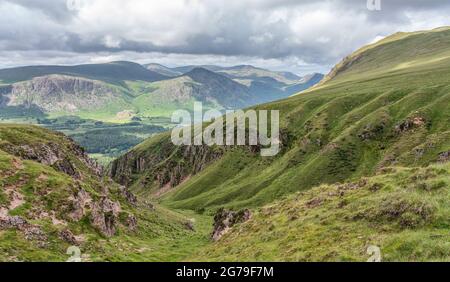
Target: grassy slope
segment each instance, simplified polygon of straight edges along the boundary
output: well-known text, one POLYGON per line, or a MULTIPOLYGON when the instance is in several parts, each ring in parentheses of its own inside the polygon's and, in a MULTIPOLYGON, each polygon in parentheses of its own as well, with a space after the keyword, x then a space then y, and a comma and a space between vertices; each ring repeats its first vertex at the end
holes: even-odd
MULTIPOLYGON (((446 57, 450 50, 450 30, 444 30, 403 36, 398 40, 387 38, 385 42, 360 53, 359 59, 327 83, 315 89, 288 99, 256 107, 260 109, 280 110, 282 131, 289 137, 282 153, 272 159, 265 159, 240 149, 234 150, 197 175, 176 188, 163 199, 165 205, 175 208, 201 209, 205 208, 213 210, 220 206, 237 207, 261 206, 287 194, 307 189, 323 183, 333 183, 372 175, 382 167, 395 164, 406 166, 425 166, 437 160, 438 154, 450 150, 450 57, 446 57), (402 132, 396 132, 396 127, 413 118, 421 119, 425 122, 402 132), (369 138, 360 138, 367 133, 369 138)), ((152 140, 138 146, 152 151, 152 140)), ((171 141, 166 137, 166 143, 171 141)), ((184 161, 171 159, 176 162, 184 161)))
POLYGON ((367 254, 368 247, 374 245, 380 248, 383 261, 450 261, 450 217, 450 205, 448 200, 450 196, 450 163, 421 168, 389 168, 379 175, 348 184, 324 185, 288 197, 258 210, 248 222, 235 227, 220 240, 191 258, 192 260, 233 261, 367 261, 371 255, 367 254))
MULTIPOLYGON (((33 241, 26 240, 22 233, 13 229, 6 229, 0 230, 0 261, 65 261, 69 257, 65 252, 70 245, 59 238, 58 232, 66 227, 59 225, 54 225, 49 218, 37 219, 30 215, 36 208, 40 208, 49 213, 55 210, 57 219, 64 218, 65 210, 61 209, 67 202, 78 183, 94 197, 99 196, 103 185, 86 171, 81 163, 76 164, 84 173, 82 183, 63 173, 57 171, 50 167, 34 161, 22 160, 0 150, 0 206, 7 206, 10 201, 4 189, 14 186, 14 190, 24 195, 25 202, 16 208, 9 211, 9 215, 17 215, 28 219, 30 223, 39 225, 48 236, 47 244, 44 248, 33 241)), ((138 229, 135 233, 124 228, 120 228, 117 235, 111 238, 106 238, 99 234, 89 223, 89 219, 83 219, 79 222, 68 222, 68 228, 76 235, 83 235, 85 239, 80 248, 86 260, 103 261, 178 261, 192 255, 199 247, 209 243, 207 234, 210 232, 211 218, 200 216, 188 211, 171 211, 157 205, 155 210, 151 210, 141 202, 135 209, 119 198, 114 198, 120 201, 123 211, 135 214, 138 220, 138 229), (191 219, 195 219, 195 231, 188 230, 184 224, 191 219)), ((48 130, 32 126, 18 125, 0 125, 0 143, 10 143, 15 145, 45 143, 51 142, 59 144, 64 151, 69 145, 65 138, 48 130)), ((113 198, 117 190, 117 185, 108 183, 113 198)))

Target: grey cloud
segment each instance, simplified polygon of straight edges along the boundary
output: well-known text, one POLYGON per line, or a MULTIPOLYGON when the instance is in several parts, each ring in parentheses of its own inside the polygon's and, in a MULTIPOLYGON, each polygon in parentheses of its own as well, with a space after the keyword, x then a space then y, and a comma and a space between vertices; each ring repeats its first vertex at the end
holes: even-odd
POLYGON ((40 12, 59 22, 63 23, 71 20, 76 15, 76 11, 72 11, 67 8, 67 0, 3 0, 1 1, 9 2, 16 5, 19 5, 27 9, 28 9, 40 12))
POLYGON ((148 5, 142 10, 133 9, 133 4, 137 3, 142 5, 143 1, 136 0, 124 1, 114 10, 108 10, 109 5, 114 6, 117 1, 90 0, 88 9, 79 12, 68 10, 65 0, 0 0, 0 12, 10 16, 0 20, 0 51, 17 52, 32 54, 38 54, 46 51, 76 54, 89 54, 102 53, 119 54, 124 52, 174 54, 245 57, 284 61, 288 58, 295 58, 308 64, 327 66, 332 65, 342 57, 379 36, 385 36, 397 31, 423 27, 428 28, 443 24, 450 24, 447 16, 450 10, 450 1, 426 0, 382 0, 382 11, 369 11, 366 6, 367 0, 269 0, 225 1, 211 0, 199 2, 184 0, 183 10, 176 6, 169 5, 160 7, 162 1, 147 1, 148 5), (426 16, 431 16, 430 23, 419 23, 426 16), (20 6, 21 10, 10 8, 20 6))

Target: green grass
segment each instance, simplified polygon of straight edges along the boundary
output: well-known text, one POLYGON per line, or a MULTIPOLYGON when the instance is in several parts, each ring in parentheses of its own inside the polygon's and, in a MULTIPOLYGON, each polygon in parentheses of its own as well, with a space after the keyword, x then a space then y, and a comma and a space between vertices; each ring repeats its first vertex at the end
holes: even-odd
POLYGON ((257 210, 248 222, 236 226, 216 243, 204 249, 189 259, 201 261, 357 261, 367 261, 371 255, 366 253, 369 246, 374 245, 380 248, 383 261, 450 261, 450 235, 448 231, 450 226, 450 205, 448 200, 450 195, 450 163, 422 168, 393 168, 387 173, 348 184, 324 185, 293 195, 257 210))
POLYGON ((26 219, 29 223, 38 225, 48 237, 43 246, 37 241, 25 239, 23 232, 15 229, 0 229, 0 261, 67 261, 66 249, 70 246, 58 236, 58 232, 67 228, 74 234, 83 236, 84 240, 80 247, 85 260, 92 261, 181 261, 192 255, 200 248, 210 243, 209 234, 211 232, 212 220, 209 216, 199 215, 191 211, 183 211, 169 210, 158 205, 153 208, 141 200, 136 208, 131 206, 122 198, 118 197, 118 185, 95 176, 80 162, 76 162, 76 157, 71 155, 71 142, 62 135, 40 127, 21 125, 0 125, 0 148, 8 148, 25 145, 32 147, 38 144, 47 144, 51 142, 59 147, 60 152, 68 155, 82 174, 81 180, 75 179, 46 165, 30 160, 23 160, 0 149, 0 206, 7 207, 11 200, 2 188, 12 189, 22 195, 25 202, 7 213, 11 216, 20 216, 26 219), (119 224, 117 234, 111 238, 104 237, 93 227, 87 217, 78 222, 71 220, 67 215, 70 211, 71 203, 70 198, 81 186, 95 200, 102 196, 105 186, 108 190, 108 198, 120 202, 123 214, 134 214, 138 221, 138 230, 131 231, 119 224), (49 217, 39 217, 41 213, 55 214, 56 219, 67 221, 67 227, 61 225, 54 225, 49 217), (193 221, 195 230, 191 230, 185 226, 188 221, 193 221))

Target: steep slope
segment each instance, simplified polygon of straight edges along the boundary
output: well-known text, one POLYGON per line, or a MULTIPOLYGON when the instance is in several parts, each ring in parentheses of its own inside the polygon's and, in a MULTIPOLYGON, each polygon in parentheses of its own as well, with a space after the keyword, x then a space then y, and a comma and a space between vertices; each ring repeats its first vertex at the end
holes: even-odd
POLYGON ((217 242, 196 254, 191 260, 206 261, 368 261, 375 253, 368 253, 372 246, 379 248, 381 261, 450 261, 450 205, 449 201, 450 193, 450 162, 423 168, 387 168, 377 176, 361 179, 357 182, 331 185, 324 185, 296 194, 255 211, 248 222, 235 226, 217 242))
POLYGON ((281 118, 282 153, 273 158, 261 158, 257 148, 207 148, 199 151, 193 148, 179 147, 173 150, 160 150, 173 146, 168 135, 159 136, 142 144, 114 162, 113 166, 125 168, 111 172, 116 180, 131 180, 132 187, 140 191, 148 191, 152 196, 161 197, 164 204, 171 207, 213 211, 222 206, 234 208, 255 207, 271 202, 285 195, 304 190, 322 184, 331 184, 373 175, 384 168, 392 165, 411 166, 425 166, 437 161, 450 150, 450 57, 445 56, 449 51, 450 30, 442 30, 404 36, 397 40, 389 40, 359 53, 357 60, 326 83, 315 89, 282 101, 256 107, 256 109, 279 110, 281 118), (165 171, 173 171, 173 177, 160 177, 166 175, 165 171))
POLYGON ((82 252, 83 261, 179 260, 188 255, 192 255, 192 250, 207 243, 206 231, 210 224, 208 220, 197 216, 179 214, 138 199, 124 187, 118 185, 102 175, 102 169, 86 156, 83 149, 61 134, 37 127, 20 125, 0 125, 0 261, 66 261, 70 256, 65 253, 69 246, 79 246, 82 252), (187 247, 169 250, 173 244, 179 244, 187 247))
POLYGON ((296 94, 303 91, 311 88, 321 82, 324 77, 324 74, 315 73, 306 76, 299 80, 299 82, 293 85, 288 85, 290 86, 285 87, 285 91, 288 93, 296 94))
POLYGON ((199 98, 206 101, 207 99, 212 98, 218 101, 222 105, 224 105, 230 108, 241 108, 258 103, 258 97, 252 96, 246 88, 240 84, 235 82, 232 80, 208 70, 200 68, 196 68, 184 75, 187 76, 204 87, 203 93, 200 94, 199 98))

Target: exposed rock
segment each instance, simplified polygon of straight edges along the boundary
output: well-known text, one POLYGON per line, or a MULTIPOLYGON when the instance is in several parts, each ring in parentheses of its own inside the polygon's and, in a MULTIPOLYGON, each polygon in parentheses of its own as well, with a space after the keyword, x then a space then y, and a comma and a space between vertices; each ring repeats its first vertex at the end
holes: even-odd
POLYGON ((187 229, 191 231, 195 231, 195 221, 196 220, 192 219, 184 223, 184 225, 187 229))
POLYGON ((136 231, 138 226, 137 218, 133 215, 129 214, 126 219, 125 221, 125 225, 127 226, 129 230, 134 231, 136 231))
POLYGON ((0 229, 16 229, 20 231, 24 234, 26 240, 37 241, 38 245, 41 247, 45 246, 47 241, 47 237, 44 232, 40 228, 40 227, 35 225, 29 224, 26 220, 21 217, 17 216, 9 216, 3 217, 3 215, 0 219, 0 229))
POLYGON ((131 151, 113 162, 110 169, 110 174, 112 178, 121 184, 127 186, 131 184, 134 175, 139 174, 145 171, 150 172, 150 176, 144 180, 143 186, 156 182, 160 188, 168 185, 173 188, 178 185, 189 175, 194 175, 203 170, 209 164, 220 157, 224 153, 219 150, 214 150, 208 146, 184 146, 176 147, 169 139, 167 143, 163 143, 159 151, 153 154, 146 152, 141 156, 136 151, 131 151), (179 162, 174 159, 169 161, 162 162, 175 152, 179 159, 183 159, 186 162, 179 162))
POLYGON ((395 132, 398 134, 411 130, 411 129, 421 127, 425 125, 427 123, 426 122, 425 118, 421 117, 416 117, 412 118, 409 118, 401 123, 395 127, 395 132))
POLYGON ((121 210, 120 204, 112 201, 106 197, 102 197, 99 202, 92 203, 91 219, 92 225, 98 229, 104 236, 111 237, 115 235, 117 227, 118 217, 119 213, 121 210))
POLYGON ((147 209, 151 211, 155 211, 155 207, 154 204, 153 204, 150 202, 146 200, 145 200, 143 204, 143 206, 147 209))
POLYGON ((362 140, 364 141, 374 139, 382 134, 385 128, 385 124, 383 123, 379 123, 381 124, 374 125, 368 124, 370 125, 365 126, 362 132, 358 134, 358 137, 362 140))
MULTIPOLYGON (((74 160, 69 156, 69 152, 65 152, 62 145, 52 142, 41 143, 30 145, 17 145, 9 143, 5 143, 1 145, 1 149, 8 153, 9 153, 22 159, 31 160, 38 162, 45 165, 51 166, 57 170, 67 174, 75 178, 80 178, 81 172, 79 168, 74 164, 74 160)), ((70 154, 72 154, 94 174, 98 176, 101 176, 103 172, 101 167, 94 160, 90 159, 83 149, 72 141, 70 138, 63 137, 68 144, 70 154)))
POLYGON ((218 241, 225 233, 227 233, 230 228, 236 224, 246 222, 251 218, 251 214, 250 210, 246 209, 237 212, 229 210, 223 209, 219 209, 214 217, 214 229, 211 236, 214 241, 218 241))
POLYGON ((84 189, 80 189, 76 196, 71 198, 72 202, 72 211, 69 215, 69 217, 76 221, 78 221, 82 219, 82 218, 86 213, 86 211, 90 209, 93 201, 90 195, 84 189))
POLYGON ((65 229, 59 232, 59 234, 60 238, 66 242, 72 245, 78 246, 80 243, 71 231, 67 229, 65 229))
POLYGON ((59 160, 54 163, 53 166, 56 170, 63 172, 73 177, 74 178, 78 179, 82 176, 81 175, 71 162, 67 159, 61 159, 63 160, 59 160))
POLYGON ((446 162, 450 161, 450 151, 445 152, 441 153, 439 155, 438 161, 441 162, 446 162))
POLYGON ((137 206, 137 198, 127 187, 123 186, 121 186, 120 189, 121 196, 130 204, 135 207, 137 206))

